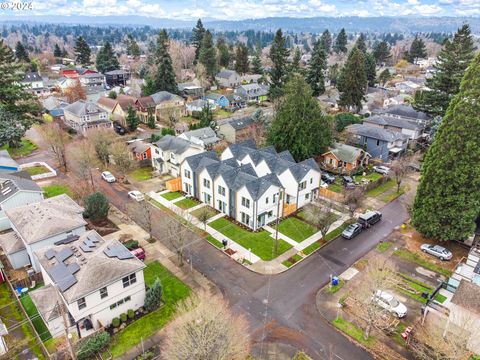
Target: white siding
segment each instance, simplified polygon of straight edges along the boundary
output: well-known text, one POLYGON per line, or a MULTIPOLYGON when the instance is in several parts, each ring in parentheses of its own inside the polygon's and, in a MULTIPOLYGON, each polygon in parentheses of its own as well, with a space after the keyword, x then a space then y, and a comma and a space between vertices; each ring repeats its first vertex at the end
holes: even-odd
POLYGON ((280 207, 278 207, 279 195, 279 188, 273 185, 256 201, 255 222, 255 228, 262 226, 271 222, 275 220, 277 216, 277 209, 278 209, 280 217, 282 216, 282 212, 283 208, 280 203, 280 207), (258 217, 263 214, 265 214, 265 222, 258 225, 258 217))
POLYGON ((306 181, 306 188, 299 191, 297 208, 299 208, 304 206, 309 203, 316 197, 316 193, 314 193, 314 190, 319 188, 320 182, 320 173, 314 170, 310 170, 306 175, 299 183, 306 181))
POLYGON ((278 177, 282 185, 285 190, 285 195, 289 195, 290 201, 290 203, 296 203, 297 198, 298 194, 298 184, 293 175, 289 169, 288 169, 281 174, 278 177))
POLYGON ((223 178, 223 177, 220 176, 215 179, 214 183, 214 187, 215 201, 214 208, 218 210, 223 212, 229 216, 230 216, 230 199, 229 197, 230 191, 228 187, 223 178), (225 190, 225 195, 220 194, 218 190, 219 190, 219 186, 223 187, 225 190), (220 208, 220 206, 219 202, 221 202, 225 204, 225 211, 221 211, 224 210, 220 208))
POLYGON ((181 165, 181 172, 182 190, 186 193, 192 196, 194 195, 194 175, 192 170, 188 163, 184 160, 181 165), (185 171, 189 172, 190 177, 188 179, 185 175, 185 171))
POLYGON ((214 201, 213 192, 213 180, 208 173, 206 169, 204 169, 199 173, 198 178, 198 190, 199 188, 198 196, 201 201, 211 206, 213 206, 214 201), (205 181, 209 183, 209 187, 205 186, 205 181), (208 202, 207 200, 208 195, 210 198, 208 202))
POLYGON ((254 213, 254 209, 255 205, 254 202, 245 186, 244 186, 238 190, 236 194, 236 210, 235 219, 239 222, 243 223, 241 214, 242 212, 246 214, 250 217, 248 224, 244 223, 246 225, 253 228, 254 213), (250 203, 248 208, 242 205, 242 197, 249 200, 250 203))
POLYGON ((13 268, 14 269, 19 269, 30 264, 30 261, 26 248, 15 253, 7 255, 7 257, 9 261, 13 268))

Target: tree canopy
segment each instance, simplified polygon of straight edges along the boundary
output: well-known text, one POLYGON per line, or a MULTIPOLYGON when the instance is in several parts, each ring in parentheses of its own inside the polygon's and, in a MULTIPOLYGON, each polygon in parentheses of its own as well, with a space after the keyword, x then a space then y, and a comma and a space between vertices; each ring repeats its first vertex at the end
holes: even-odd
POLYGON ((118 59, 110 43, 107 41, 102 47, 99 51, 96 58, 96 67, 99 72, 103 73, 114 70, 118 70, 120 67, 118 59))
POLYGON ((330 53, 332 45, 332 36, 328 29, 326 29, 322 34, 320 40, 321 43, 324 49, 327 53, 330 53))
POLYGON ((198 60, 200 55, 200 49, 202 45, 204 35, 205 35, 206 30, 203 25, 201 19, 198 19, 196 26, 193 28, 192 33, 192 43, 195 48, 195 60, 198 60))
POLYGON ((235 59, 235 71, 240 74, 244 74, 248 72, 249 68, 248 51, 247 47, 244 43, 240 42, 237 46, 236 48, 235 59))
POLYGON ((289 150, 293 156, 297 161, 301 161, 313 156, 320 154, 332 143, 332 127, 330 119, 323 114, 319 103, 312 95, 312 91, 310 87, 302 76, 294 73, 285 86, 285 95, 281 98, 274 118, 268 131, 267 137, 267 141, 279 151, 289 150))
POLYGON ((168 51, 169 45, 169 38, 165 28, 158 33, 154 58, 156 68, 155 75, 153 80, 155 92, 162 91, 167 91, 174 94, 178 92, 178 87, 173 66, 171 57, 168 51))
POLYGON ((353 108, 356 112, 360 111, 364 97, 368 80, 365 65, 365 56, 363 52, 354 46, 350 53, 338 79, 338 88, 341 93, 339 101, 339 105, 348 108, 353 108))
POLYGON ((206 75, 212 82, 218 69, 217 66, 216 50, 212 39, 212 35, 208 29, 203 36, 198 60, 205 67, 206 75))
POLYGON ((478 54, 466 71, 460 86, 460 90, 450 103, 445 116, 424 159, 421 179, 417 192, 413 207, 412 223, 418 231, 427 237, 445 241, 465 239, 473 234, 480 207, 480 150, 480 119, 478 115, 480 111, 480 56, 478 54))
POLYGON ((427 55, 426 46, 423 40, 417 36, 415 36, 415 37, 406 56, 406 60, 410 62, 415 64, 418 60, 418 59, 425 58, 427 55))
POLYGON ((272 65, 270 73, 270 95, 274 98, 280 96, 282 93, 282 88, 288 76, 287 59, 289 55, 289 51, 286 47, 286 40, 283 34, 281 29, 278 29, 275 35, 274 40, 271 46, 269 55, 272 62, 272 65))
POLYGON ((335 43, 333 48, 336 53, 346 53, 347 51, 347 46, 346 48, 347 42, 347 36, 346 32, 344 28, 343 27, 335 39, 335 43))
POLYGON ((306 80, 311 87, 313 92, 313 96, 319 96, 325 92, 325 78, 324 73, 326 69, 327 65, 327 53, 324 47, 322 42, 319 40, 315 43, 311 59, 308 65, 306 76, 306 80))
POLYGON ((90 58, 91 56, 91 51, 89 46, 85 40, 82 36, 81 36, 77 38, 74 50, 77 55, 76 60, 82 65, 87 66, 91 64, 90 58))

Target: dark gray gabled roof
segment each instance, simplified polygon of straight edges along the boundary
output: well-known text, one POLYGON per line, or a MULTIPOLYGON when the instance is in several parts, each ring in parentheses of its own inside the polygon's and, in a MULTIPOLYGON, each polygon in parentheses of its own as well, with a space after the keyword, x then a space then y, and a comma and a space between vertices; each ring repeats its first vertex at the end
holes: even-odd
POLYGON ((215 151, 207 151, 209 152, 205 152, 197 154, 188 157, 183 161, 187 162, 192 171, 197 171, 198 168, 199 170, 199 166, 205 164, 205 166, 209 164, 206 164, 210 159, 211 163, 218 161, 218 157, 215 151), (204 159, 208 159, 209 160, 204 160, 204 159))
POLYGON ((13 172, 11 173, 3 171, 0 171, 0 203, 2 203, 20 191, 24 191, 43 192, 43 191, 34 181, 29 178, 25 178, 24 173, 22 172, 13 172))
POLYGON ((64 108, 64 111, 67 111, 79 117, 87 115, 103 113, 107 112, 92 102, 87 102, 83 100, 79 100, 69 105, 64 108))
POLYGON ((406 118, 381 115, 375 115, 364 119, 364 123, 371 123, 384 126, 388 126, 411 130, 420 130, 424 128, 424 126, 418 123, 414 120, 410 120, 406 118))
POLYGON ((405 104, 400 104, 398 105, 394 105, 384 109, 379 109, 373 112, 380 114, 389 114, 393 115, 406 117, 419 120, 429 120, 430 118, 426 113, 420 112, 415 110, 411 105, 405 104))
POLYGON ((370 138, 376 139, 387 142, 392 142, 398 140, 404 140, 409 138, 408 135, 403 134, 397 131, 392 131, 387 129, 370 126, 362 124, 354 124, 347 127, 348 131, 352 132, 358 135, 370 138))
POLYGON ((228 122, 228 124, 236 130, 241 130, 243 129, 252 123, 253 123, 253 120, 251 116, 246 116, 248 117, 237 118, 239 119, 234 119, 228 122))
POLYGON ((161 91, 150 95, 156 105, 160 104, 161 102, 168 101, 172 100, 183 101, 183 98, 175 94, 165 91, 161 91))
POLYGON ((37 72, 26 72, 24 76, 23 82, 34 82, 41 81, 43 80, 39 73, 37 72))
POLYGON ((253 200, 257 200, 272 186, 283 187, 275 174, 269 174, 262 177, 249 182, 246 185, 246 187, 251 196, 253 200))
POLYGON ((158 141, 153 144, 164 151, 170 151, 176 154, 181 154, 185 152, 192 144, 187 140, 183 139, 170 135, 165 135, 158 141))
POLYGON ((279 153, 278 154, 279 157, 287 161, 295 162, 294 158, 293 157, 289 151, 290 150, 286 150, 279 153))
POLYGON ((231 77, 232 75, 236 75, 239 76, 237 72, 233 70, 223 70, 215 75, 215 77, 227 79, 231 77))
POLYGON ((202 128, 189 131, 183 133, 182 136, 184 136, 188 138, 188 140, 194 143, 196 142, 196 139, 200 140, 206 145, 210 145, 215 143, 219 141, 220 140, 213 129, 209 127, 204 127, 206 128, 202 128))

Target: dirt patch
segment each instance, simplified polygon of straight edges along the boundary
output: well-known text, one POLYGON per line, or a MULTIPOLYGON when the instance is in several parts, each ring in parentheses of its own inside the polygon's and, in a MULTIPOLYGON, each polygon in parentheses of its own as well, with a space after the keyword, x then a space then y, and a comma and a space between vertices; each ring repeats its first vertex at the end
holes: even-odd
POLYGON ((104 236, 115 232, 119 230, 119 229, 116 224, 107 218, 107 219, 97 222, 93 223, 90 219, 86 219, 87 223, 87 228, 91 230, 95 230, 102 236, 104 236))
POLYGON ((225 254, 226 253, 230 256, 231 256, 237 252, 232 249, 229 248, 225 250, 225 254))

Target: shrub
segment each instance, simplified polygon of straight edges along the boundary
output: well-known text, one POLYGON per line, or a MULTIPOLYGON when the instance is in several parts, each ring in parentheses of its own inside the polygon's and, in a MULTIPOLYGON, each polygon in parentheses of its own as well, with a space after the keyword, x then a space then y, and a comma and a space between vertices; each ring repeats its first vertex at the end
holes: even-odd
POLYGON ((120 319, 116 317, 112 319, 112 325, 114 328, 118 328, 120 325, 120 319))
POLYGON ((175 133, 175 130, 170 128, 162 128, 161 132, 162 136, 167 135, 173 135, 174 137, 175 133))
POLYGON ((76 352, 77 358, 80 360, 86 359, 91 357, 105 347, 110 341, 110 337, 109 333, 103 331, 93 335, 77 345, 76 352))
POLYGON ((130 308, 127 312, 127 315, 129 319, 133 319, 135 315, 134 311, 131 309, 130 308))
POLYGON ((129 240, 122 244, 129 250, 130 250, 138 248, 139 244, 139 242, 135 240, 129 240))
POLYGON ((335 127, 338 132, 341 132, 349 125, 361 122, 361 118, 351 113, 340 113, 336 115, 335 115, 334 119, 335 127))
POLYGON ((150 312, 158 308, 161 302, 162 296, 162 287, 159 278, 157 278, 154 283, 152 287, 147 290, 145 299, 145 303, 144 305, 146 310, 150 312))
POLYGON ((127 320, 127 315, 126 313, 122 313, 121 315, 120 313, 120 319, 122 323, 125 323, 127 320))
POLYGON ((76 130, 72 128, 68 128, 67 133, 71 135, 76 135, 77 133, 77 131, 76 130))
POLYGON ((89 218, 93 221, 98 221, 106 219, 108 215, 109 207, 109 203, 106 197, 103 193, 96 192, 86 198, 85 203, 85 210, 84 215, 89 218))

